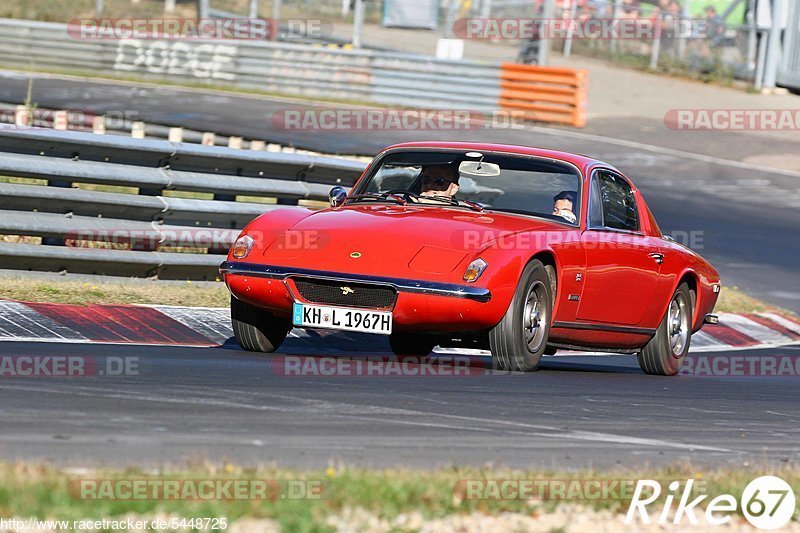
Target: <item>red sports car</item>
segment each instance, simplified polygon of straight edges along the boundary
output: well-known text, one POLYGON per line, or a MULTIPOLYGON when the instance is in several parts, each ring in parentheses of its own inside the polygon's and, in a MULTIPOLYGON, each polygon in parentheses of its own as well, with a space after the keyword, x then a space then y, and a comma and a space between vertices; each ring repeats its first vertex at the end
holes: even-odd
POLYGON ((296 207, 270 211, 254 220, 243 230, 220 269, 231 294, 231 315, 236 339, 245 350, 268 352, 276 350, 292 327, 327 328, 388 335, 391 348, 397 355, 427 354, 437 345, 489 349, 497 369, 535 371, 542 355, 562 349, 636 353, 642 370, 648 374, 676 375, 688 351, 692 333, 717 318, 711 314, 721 287, 717 271, 694 251, 663 235, 637 187, 616 168, 586 156, 519 146, 469 143, 423 142, 394 145, 380 152, 348 194, 341 186, 332 188, 329 208, 317 210, 296 207))

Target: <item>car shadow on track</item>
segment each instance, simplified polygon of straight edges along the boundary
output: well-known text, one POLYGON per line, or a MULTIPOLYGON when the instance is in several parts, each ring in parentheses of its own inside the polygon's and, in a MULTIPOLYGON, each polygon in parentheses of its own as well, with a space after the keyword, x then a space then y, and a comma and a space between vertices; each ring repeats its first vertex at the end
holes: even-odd
MULTIPOLYGON (((473 350, 444 350, 424 356, 393 356, 386 337, 358 333, 294 328, 273 358, 272 366, 279 371, 282 364, 295 369, 304 365, 314 373, 323 367, 337 369, 342 372, 373 372, 377 374, 395 371, 418 372, 422 366, 428 371, 444 373, 459 370, 472 374, 493 375, 525 375, 521 372, 510 372, 495 369, 491 357, 484 352, 479 355, 473 350), (359 361, 372 364, 371 368, 354 369, 359 361), (353 362, 349 369, 345 361, 353 362), (401 370, 397 370, 397 365, 401 365, 401 370)), ((642 374, 633 356, 609 354, 608 356, 574 356, 542 357, 539 371, 642 374)), ((222 345, 222 349, 241 350, 234 338, 230 338, 222 345)), ((261 358, 264 354, 255 354, 261 358)))

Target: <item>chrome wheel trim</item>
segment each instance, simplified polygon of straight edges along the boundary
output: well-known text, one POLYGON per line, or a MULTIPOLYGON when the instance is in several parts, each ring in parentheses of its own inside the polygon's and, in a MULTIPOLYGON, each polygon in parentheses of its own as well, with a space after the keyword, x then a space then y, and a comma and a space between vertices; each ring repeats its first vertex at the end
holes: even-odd
POLYGON ((537 280, 528 290, 525 301, 522 318, 523 333, 527 349, 532 353, 538 352, 545 340, 545 335, 549 319, 547 305, 546 307, 547 295, 546 288, 542 282, 537 280))
POLYGON ((686 301, 679 293, 675 297, 670 304, 667 319, 667 328, 670 345, 673 356, 680 357, 685 350, 688 342, 690 329, 689 318, 689 314, 686 301))

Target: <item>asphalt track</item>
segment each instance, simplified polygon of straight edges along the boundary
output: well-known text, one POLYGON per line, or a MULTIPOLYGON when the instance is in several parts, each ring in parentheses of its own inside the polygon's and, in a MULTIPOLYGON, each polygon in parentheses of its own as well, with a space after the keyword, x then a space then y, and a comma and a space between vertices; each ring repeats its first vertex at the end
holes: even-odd
MULTIPOLYGON (((800 172, 764 168, 746 163, 750 157, 796 157, 800 143, 740 132, 687 132, 668 130, 662 122, 629 117, 592 120, 584 131, 529 126, 523 129, 476 129, 451 131, 287 131, 276 127, 270 117, 286 109, 315 108, 306 102, 154 85, 122 83, 35 74, 31 100, 41 107, 78 109, 99 113, 134 113, 140 120, 271 141, 332 154, 373 154, 390 143, 428 139, 478 141, 529 145, 584 153, 613 164, 632 177, 646 197, 663 230, 701 252, 719 269, 724 283, 800 313, 800 288, 797 265, 800 260, 800 239, 796 238, 800 221, 800 172)), ((0 101, 24 101, 28 85, 27 74, 0 72, 0 101)))
MULTIPOLYGON (((725 377, 698 375, 667 378, 642 375, 633 356, 574 356, 545 358, 539 373, 486 374, 481 363, 469 374, 439 370, 439 375, 415 375, 412 364, 403 376, 285 376, 268 358, 243 352, 231 344, 217 348, 204 348, 5 342, 0 343, 2 355, 74 355, 102 360, 107 357, 138 357, 138 375, 77 377, 2 378, 0 384, 0 455, 6 460, 50 460, 65 466, 183 464, 196 457, 247 464, 324 468, 332 462, 379 467, 401 466, 418 468, 456 464, 551 468, 630 467, 680 462, 698 466, 778 465, 800 461, 800 416, 797 411, 798 376, 725 377)), ((775 349, 730 352, 713 356, 800 356, 800 345, 775 349)), ((371 340, 342 348, 340 355, 385 352, 385 342, 371 340)), ((280 353, 301 354, 320 362, 304 345, 289 339, 280 353)))

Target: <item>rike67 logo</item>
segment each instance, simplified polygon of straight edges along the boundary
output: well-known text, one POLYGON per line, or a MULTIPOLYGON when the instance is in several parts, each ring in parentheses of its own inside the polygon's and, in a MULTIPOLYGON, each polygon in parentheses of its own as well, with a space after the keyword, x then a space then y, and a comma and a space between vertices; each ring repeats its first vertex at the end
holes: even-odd
MULTIPOLYGON (((762 476, 751 481, 745 488, 739 502, 733 495, 725 494, 716 497, 705 503, 705 512, 700 515, 708 525, 721 525, 731 521, 733 514, 740 508, 742 513, 751 525, 762 530, 775 530, 786 526, 794 515, 796 502, 794 493, 790 485, 782 479, 774 476, 762 476)), ((680 481, 669 482, 662 509, 656 521, 659 525, 672 524, 681 524, 684 518, 692 525, 697 525, 700 510, 695 508, 707 499, 708 495, 702 494, 691 500, 694 480, 690 479, 685 482, 682 491, 680 481), (676 498, 678 502, 673 512, 676 498)), ((625 520, 625 524, 631 524, 639 520, 645 524, 651 524, 651 518, 647 507, 657 502, 662 493, 662 486, 657 480, 638 480, 625 520)))

